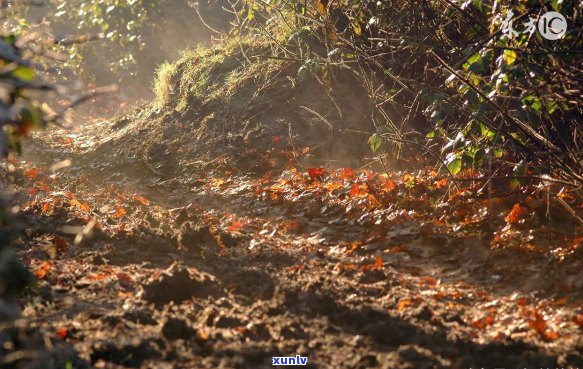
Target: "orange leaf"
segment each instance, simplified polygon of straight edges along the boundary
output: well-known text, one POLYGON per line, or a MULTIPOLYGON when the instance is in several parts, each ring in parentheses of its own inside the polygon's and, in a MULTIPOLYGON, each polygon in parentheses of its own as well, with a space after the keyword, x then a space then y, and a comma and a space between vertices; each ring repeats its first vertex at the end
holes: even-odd
POLYGON ((102 280, 108 277, 108 274, 101 273, 99 274, 92 274, 87 276, 87 278, 93 281, 97 281, 102 280))
POLYGON ((389 192, 390 192, 396 189, 397 186, 395 182, 391 180, 388 180, 384 182, 384 188, 389 192))
POLYGON ((527 305, 528 301, 528 299, 524 297, 522 297, 517 299, 517 303, 519 306, 523 306, 527 305))
POLYGON ((290 221, 284 222, 283 227, 285 232, 295 231, 299 231, 300 227, 300 225, 298 221, 296 220, 292 220, 290 221))
POLYGON ((52 266, 51 262, 49 261, 45 261, 37 270, 35 274, 38 279, 44 279, 50 270, 52 266))
POLYGON ((39 175, 40 171, 36 168, 31 168, 33 169, 26 170, 24 173, 24 175, 32 179, 36 178, 39 175))
POLYGON ((560 338, 560 334, 558 332, 549 330, 550 331, 545 332, 544 337, 547 340, 552 341, 556 340, 560 338))
POLYGON ((519 203, 516 203, 513 207, 512 209, 505 219, 508 223, 515 224, 519 222, 521 218, 525 213, 526 212, 526 208, 522 207, 519 203))
POLYGON ((78 200, 74 199, 73 199, 70 201, 70 205, 73 206, 74 206, 81 210, 86 212, 90 212, 90 208, 88 204, 85 201, 82 205, 78 200))
POLYGON ((132 194, 132 199, 136 201, 145 206, 148 206, 150 203, 151 202, 147 199, 143 197, 136 194, 134 194, 133 196, 132 194))
POLYGON ((375 268, 378 270, 382 270, 383 266, 383 260, 381 256, 377 256, 375 262, 375 268))
POLYGON ((368 186, 364 184, 360 185, 356 183, 354 183, 350 192, 348 193, 353 197, 363 197, 367 195, 368 193, 368 186))
POLYGON ((397 309, 400 311, 404 310, 407 307, 411 305, 412 305, 412 301, 408 299, 405 299, 398 302, 397 309))
POLYGON ((325 189, 331 192, 344 188, 344 184, 342 182, 338 181, 332 181, 334 182, 327 181, 323 186, 325 189))
POLYGON ((208 341, 209 339, 209 335, 206 331, 202 330, 198 330, 197 333, 197 340, 200 341, 208 341))
POLYGON ((477 320, 472 323, 473 326, 479 329, 482 329, 487 327, 493 324, 494 322, 494 317, 491 315, 487 315, 486 317, 477 320))
POLYGON ((583 314, 577 314, 573 319, 573 321, 578 327, 583 328, 583 314))
POLYGON ((65 194, 67 198, 72 199, 74 198, 74 194, 72 192, 68 191, 65 194))
POLYGON ((90 212, 91 211, 89 206, 87 202, 84 202, 81 206, 81 210, 82 210, 86 212, 90 212))
POLYGON ((533 309, 531 309, 531 315, 528 321, 529 326, 538 333, 542 336, 544 336, 547 329, 547 324, 543 316, 537 312, 533 309))
POLYGON ((231 226, 227 229, 232 232, 238 232, 244 227, 243 223, 239 222, 240 221, 233 220, 231 226))
POLYGON ((126 273, 117 273, 117 277, 119 281, 124 283, 128 284, 132 282, 132 279, 130 275, 126 273))
POLYGON ((41 209, 43 213, 48 213, 50 210, 50 204, 51 203, 47 202, 42 205, 42 209, 41 209))
POLYGON ((448 181, 445 179, 441 179, 435 183, 435 187, 438 189, 440 189, 447 186, 448 185, 448 181))
POLYGON ((421 284, 434 286, 438 284, 438 280, 436 278, 427 276, 425 276, 421 278, 421 284))
POLYGON ((355 173, 353 169, 349 168, 344 168, 346 169, 341 170, 339 177, 341 179, 346 179, 350 180, 355 178, 355 173))
POLYGON ((355 183, 352 186, 351 191, 348 193, 353 197, 354 197, 360 194, 360 188, 359 184, 355 183))
POLYGON ((350 254, 351 254, 358 250, 361 246, 361 242, 357 241, 355 241, 351 244, 351 248, 345 253, 350 254))
POLYGON ((308 172, 309 176, 313 179, 320 178, 322 177, 324 173, 324 169, 321 167, 319 168, 308 168, 308 172))
POLYGON ((116 206, 116 211, 115 216, 116 218, 120 218, 125 215, 128 214, 123 206, 116 206))
POLYGON ((62 327, 56 330, 58 331, 56 332, 58 337, 63 340, 66 339, 69 333, 68 328, 66 327, 62 327))

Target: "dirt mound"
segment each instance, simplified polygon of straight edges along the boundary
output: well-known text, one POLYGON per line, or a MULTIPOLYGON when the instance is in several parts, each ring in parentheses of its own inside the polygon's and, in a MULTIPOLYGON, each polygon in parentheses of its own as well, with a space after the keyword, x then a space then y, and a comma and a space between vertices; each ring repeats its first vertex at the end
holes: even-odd
POLYGON ((300 78, 298 71, 301 65, 297 62, 271 59, 270 43, 250 38, 230 38, 210 48, 185 51, 176 63, 161 66, 154 86, 157 97, 155 101, 113 121, 94 126, 87 138, 88 157, 101 160, 113 160, 133 171, 167 177, 188 174, 210 168, 221 171, 266 171, 303 158, 316 164, 328 159, 343 160, 345 165, 357 165, 363 156, 370 152, 366 135, 357 136, 354 131, 373 131, 368 98, 364 90, 350 72, 336 73, 323 79, 310 72, 300 78))

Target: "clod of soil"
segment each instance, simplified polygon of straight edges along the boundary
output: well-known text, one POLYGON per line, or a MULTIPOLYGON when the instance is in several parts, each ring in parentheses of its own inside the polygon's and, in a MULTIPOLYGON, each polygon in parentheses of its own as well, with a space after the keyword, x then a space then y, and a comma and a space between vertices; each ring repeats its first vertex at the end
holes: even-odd
POLYGON ((158 304, 165 304, 171 302, 177 303, 194 298, 206 298, 210 296, 217 297, 221 295, 220 291, 216 283, 201 275, 192 276, 186 268, 178 265, 173 265, 158 279, 144 285, 144 300, 158 304))

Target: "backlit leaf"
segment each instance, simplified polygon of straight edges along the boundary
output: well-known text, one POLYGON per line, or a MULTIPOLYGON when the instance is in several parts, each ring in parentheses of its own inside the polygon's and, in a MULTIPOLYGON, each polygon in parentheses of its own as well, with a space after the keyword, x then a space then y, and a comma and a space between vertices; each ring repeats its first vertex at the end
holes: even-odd
POLYGON ((513 64, 514 64, 517 59, 517 55, 516 51, 508 49, 504 51, 503 58, 504 62, 509 66, 513 64))
POLYGON ((320 167, 321 168, 308 168, 308 173, 310 177, 310 178, 315 179, 320 178, 323 176, 324 172, 324 168, 320 167))
POLYGON ((380 136, 376 134, 374 134, 369 138, 368 142, 373 153, 377 153, 376 152, 380 147, 382 143, 382 140, 380 136))

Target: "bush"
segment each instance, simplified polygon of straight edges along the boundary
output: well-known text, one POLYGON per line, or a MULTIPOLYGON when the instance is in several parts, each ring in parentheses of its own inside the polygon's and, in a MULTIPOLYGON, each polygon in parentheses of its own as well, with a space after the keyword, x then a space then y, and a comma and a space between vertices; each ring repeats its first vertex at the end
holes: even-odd
POLYGON ((486 0, 409 2, 400 0, 383 1, 319 0, 313 4, 296 1, 278 3, 246 2, 249 24, 254 24, 253 32, 262 31, 272 18, 283 16, 290 25, 290 45, 286 45, 284 57, 304 60, 299 67, 299 74, 311 71, 324 79, 337 73, 352 73, 361 80, 376 108, 375 123, 378 128, 370 140, 372 150, 387 155, 389 148, 396 148, 390 154, 401 155, 403 147, 422 148, 441 158, 440 163, 454 175, 466 170, 477 171, 494 166, 502 173, 513 173, 517 179, 527 174, 554 174, 575 185, 583 185, 583 159, 581 151, 581 133, 583 126, 581 79, 583 40, 579 33, 583 25, 580 6, 574 1, 524 1, 517 4, 486 0), (543 38, 537 30, 526 32, 526 24, 530 18, 534 25, 548 11, 559 11, 567 18, 568 28, 563 38, 551 41, 543 38), (511 37, 503 29, 503 23, 511 12, 517 33, 511 37))
MULTIPOLYGON (((31 61, 22 55, 27 45, 19 45, 17 38, 13 35, 0 37, 0 154, 3 160, 11 152, 21 152, 21 139, 32 129, 46 127, 47 120, 40 104, 29 96, 31 92, 50 88, 35 81, 35 73, 31 66, 31 61)), ((23 265, 18 261, 10 245, 10 240, 18 230, 11 213, 11 210, 5 195, 0 192, 0 321, 14 318, 16 310, 10 302, 12 298, 23 290, 30 281, 30 275, 23 265)))

